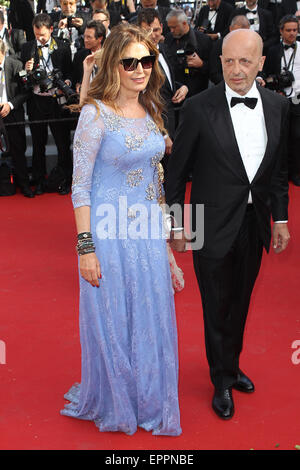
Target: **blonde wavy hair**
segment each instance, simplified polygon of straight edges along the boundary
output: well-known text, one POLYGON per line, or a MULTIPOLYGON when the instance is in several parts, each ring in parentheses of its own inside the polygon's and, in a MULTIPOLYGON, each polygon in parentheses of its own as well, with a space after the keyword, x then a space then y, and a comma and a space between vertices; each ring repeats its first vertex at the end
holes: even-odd
POLYGON ((118 111, 116 103, 120 90, 120 85, 119 64, 125 50, 131 43, 143 43, 148 49, 150 54, 156 56, 156 58, 146 90, 139 94, 139 102, 152 118, 162 133, 165 131, 162 116, 164 105, 160 93, 160 89, 164 82, 164 77, 160 69, 158 62, 158 57, 159 53, 156 47, 151 41, 148 33, 135 25, 125 24, 119 24, 113 28, 104 45, 95 58, 98 68, 98 72, 91 83, 87 96, 84 100, 81 107, 87 104, 94 104, 100 113, 99 107, 96 100, 100 100, 117 111, 118 111))

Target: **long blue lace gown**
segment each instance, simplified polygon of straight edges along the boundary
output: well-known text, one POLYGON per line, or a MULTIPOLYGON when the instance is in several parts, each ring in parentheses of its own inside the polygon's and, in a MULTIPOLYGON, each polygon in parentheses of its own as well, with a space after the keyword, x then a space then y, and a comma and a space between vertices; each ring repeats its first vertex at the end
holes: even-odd
MULTIPOLYGON (((72 200, 75 208, 86 205, 91 205, 91 228, 102 273, 99 288, 93 287, 80 276, 80 332, 82 356, 81 384, 76 383, 64 397, 70 401, 61 412, 65 416, 94 421, 101 431, 121 431, 132 435, 139 426, 158 435, 168 435, 175 436, 181 434, 178 398, 178 371, 177 334, 173 293, 165 238, 157 235, 157 226, 151 236, 153 216, 151 210, 161 212, 157 201, 158 189, 156 167, 164 152, 164 141, 157 127, 148 114, 145 118, 132 119, 121 117, 99 101, 100 114, 94 105, 85 105, 82 111, 74 138, 74 166, 72 200)), ((162 222, 160 217, 158 225, 162 234, 162 222)))

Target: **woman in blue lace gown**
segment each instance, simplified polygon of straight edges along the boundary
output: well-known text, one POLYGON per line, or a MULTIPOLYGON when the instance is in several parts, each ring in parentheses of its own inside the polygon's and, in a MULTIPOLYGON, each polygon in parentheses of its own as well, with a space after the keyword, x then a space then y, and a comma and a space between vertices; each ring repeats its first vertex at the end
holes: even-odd
POLYGON ((139 426, 155 434, 176 436, 181 433, 178 397, 178 368, 177 335, 173 292, 165 238, 163 234, 161 211, 156 200, 160 192, 157 165, 164 153, 163 125, 158 91, 162 80, 157 58, 157 51, 141 30, 134 26, 116 26, 105 43, 101 60, 102 65, 90 88, 86 104, 82 109, 74 139, 74 166, 72 195, 79 241, 80 298, 80 332, 82 356, 81 382, 74 385, 64 397, 70 401, 61 412, 65 416, 94 421, 101 431, 120 431, 133 435, 139 426))

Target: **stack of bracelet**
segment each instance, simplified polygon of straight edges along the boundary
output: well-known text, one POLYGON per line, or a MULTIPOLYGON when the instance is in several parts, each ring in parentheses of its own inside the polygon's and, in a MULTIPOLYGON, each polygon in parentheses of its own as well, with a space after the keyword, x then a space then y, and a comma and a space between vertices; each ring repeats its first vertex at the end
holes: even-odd
POLYGON ((84 255, 90 253, 94 253, 95 251, 95 247, 94 243, 92 239, 92 234, 89 232, 83 232, 79 234, 78 233, 76 249, 79 256, 84 255))

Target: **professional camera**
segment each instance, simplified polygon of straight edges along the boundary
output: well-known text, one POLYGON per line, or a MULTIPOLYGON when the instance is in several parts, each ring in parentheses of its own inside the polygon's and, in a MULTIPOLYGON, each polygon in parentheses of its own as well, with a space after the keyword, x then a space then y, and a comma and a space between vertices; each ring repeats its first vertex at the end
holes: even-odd
POLYGON ((24 86, 28 90, 32 90, 35 85, 39 86, 42 93, 49 91, 53 87, 53 83, 49 74, 47 74, 45 70, 39 67, 31 71, 27 72, 23 70, 19 72, 19 76, 24 86))
POLYGON ((284 92, 284 89, 291 87, 293 83, 295 80, 295 78, 292 72, 288 70, 284 70, 284 71, 277 75, 270 75, 270 76, 266 78, 265 82, 267 87, 278 92, 284 92))
POLYGON ((21 71, 19 75, 26 89, 32 90, 35 85, 38 85, 41 93, 47 92, 52 89, 56 88, 60 90, 65 98, 67 104, 77 104, 79 100, 78 95, 75 91, 64 82, 61 71, 58 69, 53 69, 53 72, 48 73, 42 68, 39 67, 27 73, 25 71, 21 71))
POLYGON ((69 29, 73 27, 72 20, 73 20, 73 16, 69 16, 68 18, 67 16, 67 28, 69 29))
POLYGON ((185 58, 190 55, 193 55, 196 51, 196 49, 193 45, 189 45, 189 44, 183 49, 179 49, 176 51, 177 57, 178 58, 180 62, 184 62, 185 58))
POLYGON ((63 79, 62 73, 59 69, 54 69, 51 74, 51 78, 54 86, 62 92, 65 98, 68 105, 72 104, 76 104, 79 102, 79 98, 78 93, 65 83, 63 79))

